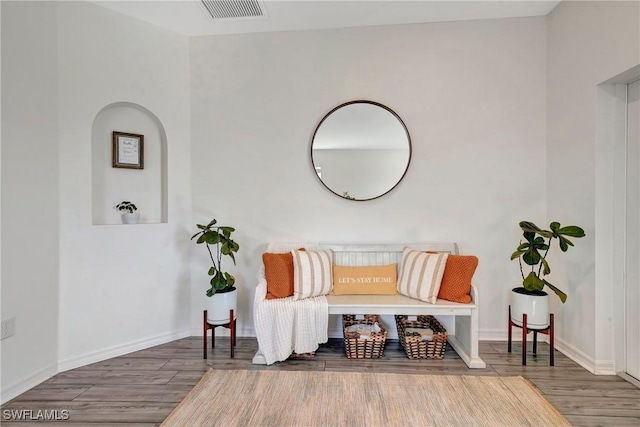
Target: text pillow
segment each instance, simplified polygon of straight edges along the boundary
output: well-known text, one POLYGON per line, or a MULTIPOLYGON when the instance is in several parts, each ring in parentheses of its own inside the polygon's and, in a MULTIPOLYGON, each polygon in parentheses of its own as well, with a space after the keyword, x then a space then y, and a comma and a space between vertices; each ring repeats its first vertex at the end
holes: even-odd
POLYGON ((476 256, 464 255, 449 255, 446 262, 446 266, 439 291, 438 298, 461 303, 471 303, 471 298, 470 294, 473 276, 478 264, 478 259, 476 256))
POLYGON ((291 252, 285 253, 264 253, 262 255, 265 271, 265 276, 267 283, 267 290, 266 299, 284 298, 294 295, 294 276, 293 257, 291 252))
POLYGON ((294 300, 329 294, 331 290, 332 282, 332 250, 308 251, 293 250, 292 252, 294 271, 294 300))
POLYGON ((377 294, 383 294, 390 295, 397 294, 396 284, 397 274, 397 264, 393 264, 380 266, 361 266, 357 267, 343 266, 333 266, 333 288, 331 293, 334 295, 377 294))
POLYGON ((409 248, 404 248, 397 287, 400 294, 434 304, 436 303, 437 298, 445 268, 448 254, 444 253, 427 253, 414 250, 409 248))

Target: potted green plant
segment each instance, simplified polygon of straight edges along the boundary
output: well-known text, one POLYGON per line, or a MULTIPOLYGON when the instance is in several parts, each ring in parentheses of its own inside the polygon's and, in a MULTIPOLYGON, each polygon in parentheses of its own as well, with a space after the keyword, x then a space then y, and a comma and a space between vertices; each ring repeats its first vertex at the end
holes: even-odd
POLYGON ((122 201, 113 207, 120 212, 122 221, 125 224, 138 224, 140 214, 137 212, 137 208, 135 204, 131 202, 127 201, 122 201))
POLYGON ((207 317, 210 324, 220 325, 230 323, 229 310, 233 309, 237 313, 237 294, 235 284, 235 277, 229 273, 224 271, 222 267, 223 256, 228 256, 236 265, 235 254, 239 249, 239 244, 232 239, 231 235, 236 230, 232 227, 217 225, 217 220, 213 219, 207 225, 197 224, 198 232, 192 236, 191 240, 196 239, 196 244, 205 244, 212 264, 208 271, 208 275, 211 276, 209 288, 206 292, 207 298, 207 317))
POLYGON ((522 314, 526 312, 528 327, 542 329, 548 325, 548 294, 542 289, 546 286, 550 288, 564 304, 568 296, 557 287, 549 282, 545 277, 552 272, 546 258, 551 247, 552 240, 556 239, 562 252, 566 252, 570 246, 574 246, 569 237, 580 238, 585 236, 584 230, 576 225, 561 227, 560 223, 554 221, 550 225, 550 230, 543 230, 533 223, 528 221, 523 221, 518 224, 523 232, 523 240, 511 256, 511 260, 518 259, 522 278, 522 286, 512 289, 512 299, 511 316, 514 323, 522 326, 522 314), (525 271, 523 263, 530 267, 525 271))

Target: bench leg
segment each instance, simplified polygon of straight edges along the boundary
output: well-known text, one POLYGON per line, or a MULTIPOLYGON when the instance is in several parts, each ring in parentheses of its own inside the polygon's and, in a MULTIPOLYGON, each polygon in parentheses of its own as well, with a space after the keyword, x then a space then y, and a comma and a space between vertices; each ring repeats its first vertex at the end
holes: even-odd
MULTIPOLYGON (((455 316, 455 333, 449 336, 449 343, 466 364, 470 368, 486 368, 486 363, 479 357, 479 319, 477 308, 471 310, 470 315, 461 315, 455 316)), ((475 304, 478 305, 478 297, 476 288, 472 285, 471 290, 471 297, 475 304)))
POLYGON ((449 343, 466 364, 470 368, 486 368, 486 364, 479 356, 478 332, 477 321, 477 312, 473 316, 455 316, 455 333, 449 336, 449 343))
POLYGON ((265 365, 267 364, 265 356, 264 356, 260 350, 259 348, 256 353, 252 359, 252 364, 257 365, 265 365))

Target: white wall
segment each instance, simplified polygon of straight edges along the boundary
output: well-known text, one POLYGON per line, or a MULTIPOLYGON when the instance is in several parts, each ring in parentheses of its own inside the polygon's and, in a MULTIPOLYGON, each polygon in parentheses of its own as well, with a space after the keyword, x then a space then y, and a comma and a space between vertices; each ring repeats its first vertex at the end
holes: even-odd
POLYGON ((481 291, 481 337, 504 338, 508 290, 519 283, 518 268, 508 257, 520 238, 517 222, 526 219, 541 223, 550 218, 584 226, 588 234, 554 270, 554 277, 566 277, 569 302, 557 308, 560 341, 594 361, 610 359, 600 326, 613 311, 609 298, 599 298, 602 286, 594 283, 594 143, 595 85, 638 63, 638 3, 562 3, 547 19, 535 18, 210 37, 185 38, 85 2, 2 2, 2 318, 17 315, 17 336, 2 341, 2 397, 61 369, 67 369, 188 334, 199 333, 207 279, 207 254, 188 240, 196 223, 214 218, 236 227, 241 248, 237 267, 228 266, 240 282, 240 334, 253 334, 252 298, 261 255, 269 241, 373 242, 457 241, 463 252, 479 255, 480 263, 475 280, 481 291), (91 126, 99 110, 118 101, 142 105, 158 117, 167 132, 168 224, 92 226, 91 177, 91 126), (315 177, 309 157, 309 140, 318 121, 334 106, 353 99, 368 99, 386 104, 400 115, 410 132, 413 145, 412 162, 404 181, 386 197, 368 202, 351 202, 329 193, 315 177), (37 220, 37 254, 24 234, 37 220), (49 321, 47 334, 42 332, 42 316, 59 321, 49 321))
MULTIPOLYGON (((480 327, 483 338, 505 338, 508 291, 520 283, 518 266, 508 258, 519 242, 519 220, 545 221, 546 217, 546 155, 545 148, 546 46, 545 17, 467 22, 191 38, 192 180, 194 218, 202 222, 214 217, 237 228, 237 240, 241 246, 236 267, 229 266, 239 281, 239 328, 244 334, 253 333, 252 312, 253 287, 268 241, 378 242, 459 241, 463 252, 478 255, 481 261, 475 277, 481 296, 480 327), (331 108, 353 99, 368 99, 390 106, 407 125, 413 145, 411 165, 401 185, 383 198, 367 202, 353 202, 338 197, 326 190, 314 175, 309 156, 310 138, 317 123, 331 108)), ((196 250, 192 272, 194 295, 191 326, 194 332, 198 331, 206 286, 206 251, 196 250)))
POLYGON ((1 2, 2 16, 2 167, 1 262, 2 266, 1 317, 5 319, 16 316, 16 335, 0 342, 1 352, 2 402, 37 384, 56 373, 58 344, 58 311, 59 213, 57 83, 55 5, 49 2, 1 2))
POLYGON ((60 335, 58 359, 62 370, 187 335, 190 305, 189 276, 187 265, 190 216, 190 157, 188 45, 186 38, 86 2, 57 2, 60 134, 60 335), (129 102, 146 108, 158 118, 166 130, 168 157, 168 224, 92 225, 91 186, 92 169, 91 138, 94 119, 103 108, 117 102, 129 102))
MULTIPOLYGON (((640 63, 640 2, 568 2, 564 1, 548 15, 547 152, 548 219, 580 225, 584 228, 588 236, 576 242, 576 247, 552 260, 554 283, 562 286, 569 295, 566 305, 555 304, 554 310, 557 316, 559 345, 592 370, 600 372, 612 372, 613 346, 612 314, 617 308, 612 305, 612 276, 598 274, 598 270, 612 264, 606 257, 622 256, 599 250, 600 258, 596 260, 596 250, 612 237, 608 234, 613 227, 596 229, 596 211, 610 216, 613 187, 613 169, 607 165, 608 173, 598 175, 600 182, 596 182, 596 163, 601 160, 596 157, 596 115, 597 85, 623 72, 640 63), (596 186, 607 196, 606 200, 596 200, 596 186)), ((600 151, 600 155, 614 156, 600 151)))

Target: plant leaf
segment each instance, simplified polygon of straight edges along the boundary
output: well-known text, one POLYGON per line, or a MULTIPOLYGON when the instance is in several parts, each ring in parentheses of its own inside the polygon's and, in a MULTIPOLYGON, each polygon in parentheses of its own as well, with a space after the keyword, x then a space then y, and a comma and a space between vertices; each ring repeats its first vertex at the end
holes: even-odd
POLYGON ((208 244, 213 245, 217 244, 220 240, 220 236, 215 232, 211 231, 207 231, 204 235, 206 240, 208 244))
POLYGON ((549 265, 545 258, 542 258, 541 261, 543 265, 543 274, 546 275, 550 274, 551 272, 550 266, 549 265))
POLYGON ((522 221, 518 224, 524 232, 537 233, 540 231, 542 231, 538 226, 533 223, 529 221, 522 221))
POLYGON ((228 273, 224 273, 227 284, 227 286, 233 286, 235 282, 235 278, 231 275, 228 273))
POLYGON ((228 241, 223 241, 225 242, 221 245, 220 250, 223 255, 229 255, 230 253, 230 249, 228 243, 228 241))
POLYGON ((547 281, 543 279, 543 283, 555 292, 556 294, 560 299, 563 304, 566 302, 567 296, 566 294, 553 285, 547 281))
POLYGON ((528 276, 523 280, 523 287, 528 291, 539 291, 543 289, 545 282, 537 276, 535 272, 530 272, 528 276))
POLYGON ((523 237, 524 237, 526 241, 532 244, 534 242, 535 238, 535 232, 526 231, 523 233, 523 237))
POLYGON ((540 245, 544 245, 545 243, 545 241, 543 237, 539 236, 535 238, 533 242, 536 246, 540 245))
POLYGON ((531 222, 527 221, 523 221, 519 223, 519 224, 522 230, 526 233, 536 233, 546 238, 549 238, 553 236, 553 233, 549 231, 541 229, 538 226, 531 222))
POLYGON ((232 232, 233 232, 236 230, 232 227, 224 226, 219 227, 219 229, 220 230, 221 230, 223 235, 227 238, 229 238, 232 232))
POLYGON ((580 238, 585 236, 585 232, 584 231, 581 227, 575 226, 567 226, 559 229, 557 231, 558 234, 565 235, 571 237, 580 238))
POLYGON ((573 246, 573 244, 567 239, 562 236, 558 236, 560 249, 564 252, 566 252, 568 249, 569 245, 573 246))
POLYGON ((522 258, 524 262, 528 265, 536 265, 540 262, 541 258, 541 256, 537 249, 533 248, 531 248, 523 254, 522 258))

